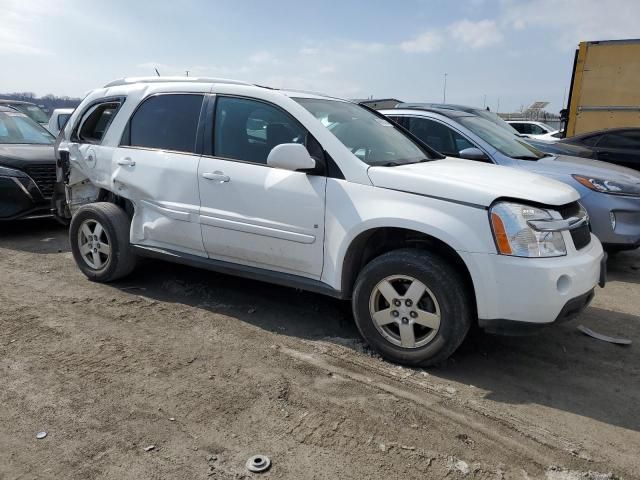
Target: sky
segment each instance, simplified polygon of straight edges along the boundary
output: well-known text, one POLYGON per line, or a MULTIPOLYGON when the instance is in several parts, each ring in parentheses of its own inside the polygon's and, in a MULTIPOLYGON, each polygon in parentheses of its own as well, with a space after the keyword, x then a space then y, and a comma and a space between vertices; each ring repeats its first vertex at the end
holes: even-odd
POLYGON ((83 97, 88 91, 121 77, 155 75, 154 67, 163 75, 210 76, 243 80, 272 87, 310 90, 346 98, 391 97, 406 101, 443 101, 445 72, 447 102, 489 107, 500 112, 517 111, 535 101, 551 101, 548 110, 558 112, 568 92, 575 49, 580 41, 631 38, 640 38, 640 0, 269 0, 183 0, 168 2, 160 0, 0 0, 0 92, 29 92, 83 97))

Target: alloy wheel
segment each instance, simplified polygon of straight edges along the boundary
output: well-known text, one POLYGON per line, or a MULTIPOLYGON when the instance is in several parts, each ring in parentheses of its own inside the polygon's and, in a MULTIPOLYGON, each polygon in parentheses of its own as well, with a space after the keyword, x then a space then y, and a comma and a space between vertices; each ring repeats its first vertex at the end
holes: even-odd
POLYGON ((96 270, 101 270, 108 264, 111 257, 111 245, 109 236, 101 224, 97 220, 89 219, 83 222, 78 231, 78 243, 80 254, 84 262, 90 267, 96 270))
POLYGON ((371 317, 376 328, 385 339, 397 346, 414 349, 427 345, 436 335, 440 327, 441 319, 440 307, 433 293, 420 281, 410 276, 404 275, 394 275, 385 278, 374 287, 371 294, 369 305, 371 317))

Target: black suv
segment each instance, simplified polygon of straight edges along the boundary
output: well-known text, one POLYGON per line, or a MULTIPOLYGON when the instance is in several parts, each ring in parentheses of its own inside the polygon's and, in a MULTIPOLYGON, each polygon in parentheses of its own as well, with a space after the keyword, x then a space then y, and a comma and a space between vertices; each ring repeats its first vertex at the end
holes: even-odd
POLYGON ((56 179, 56 168, 54 152, 55 138, 45 129, 24 114, 12 108, 0 106, 0 220, 8 220, 38 217, 51 214, 51 200, 56 179))

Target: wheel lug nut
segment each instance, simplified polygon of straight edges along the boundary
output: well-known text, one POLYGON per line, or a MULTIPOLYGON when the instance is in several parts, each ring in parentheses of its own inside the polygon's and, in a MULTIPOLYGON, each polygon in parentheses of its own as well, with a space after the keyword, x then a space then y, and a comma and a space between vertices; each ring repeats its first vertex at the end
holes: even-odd
POLYGON ((395 310, 393 310, 392 312, 391 310, 391 314, 393 317, 397 317, 399 316, 399 312, 395 310))
POLYGON ((399 299, 395 299, 394 298, 393 303, 396 306, 400 306, 401 304, 401 303, 399 299))
POLYGON ((405 302, 405 305, 409 307, 413 306, 412 305, 412 301, 409 299, 408 298, 405 302))
POLYGON ((403 317, 402 319, 402 323, 404 324, 408 324, 409 323, 409 319, 407 317, 403 317))
POLYGON ((418 316, 417 312, 413 311, 412 312, 411 310, 410 315, 412 318, 416 318, 418 316))

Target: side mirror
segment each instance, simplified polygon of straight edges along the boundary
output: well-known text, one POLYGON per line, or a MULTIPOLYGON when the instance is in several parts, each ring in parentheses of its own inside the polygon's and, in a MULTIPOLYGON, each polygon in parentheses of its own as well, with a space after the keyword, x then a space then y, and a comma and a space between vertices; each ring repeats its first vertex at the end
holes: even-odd
POLYGON ((470 147, 472 148, 467 148, 460 151, 459 154, 460 158, 465 159, 477 161, 486 161, 484 162, 490 161, 486 154, 479 149, 474 147, 470 147))
POLYGON ((305 146, 295 143, 285 143, 275 146, 270 152, 267 159, 267 165, 275 168, 279 168, 292 171, 309 170, 316 167, 316 162, 309 154, 305 146))

